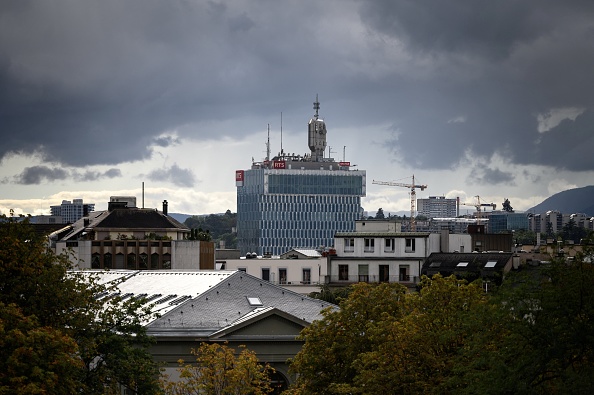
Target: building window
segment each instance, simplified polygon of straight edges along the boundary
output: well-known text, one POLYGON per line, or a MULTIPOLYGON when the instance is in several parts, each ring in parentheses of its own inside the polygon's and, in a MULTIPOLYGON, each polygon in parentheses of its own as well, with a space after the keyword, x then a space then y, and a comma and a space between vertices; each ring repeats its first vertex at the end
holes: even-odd
POLYGON ((345 238, 344 241, 344 252, 354 252, 354 238, 345 238))
POLYGON ((399 281, 404 281, 406 282, 410 281, 409 268, 408 266, 400 266, 399 269, 399 281))
POLYGON ((389 265, 379 265, 379 281, 382 282, 389 282, 390 271, 389 270, 389 265))
POLYGON ((129 253, 127 256, 127 269, 132 269, 132 270, 136 269, 136 255, 133 253, 129 253))
POLYGON ((406 238, 405 241, 405 252, 408 253, 415 252, 415 239, 413 238, 406 238))
POLYGON ((151 256, 150 268, 154 270, 159 268, 159 254, 157 253, 152 253, 151 256))
POLYGON ((91 268, 94 269, 99 269, 100 267, 100 255, 99 253, 95 253, 92 255, 91 262, 91 268))
POLYGON ((369 268, 368 264, 359 264, 358 267, 358 281, 361 282, 369 282, 369 268))
POLYGON ((262 268, 261 271, 261 275, 262 279, 266 281, 270 281, 270 268, 262 268))
POLYGON ((244 267, 238 267, 237 269, 238 271, 247 272, 247 269, 244 267))
POLYGON ((338 265, 339 279, 339 281, 347 281, 349 280, 348 273, 348 265, 343 265, 345 264, 341 265, 338 265))
POLYGON ((148 256, 146 253, 142 253, 140 254, 139 255, 139 269, 144 270, 148 269, 148 256))
POLYGON ((124 269, 125 267, 124 259, 125 259, 123 254, 121 253, 117 253, 115 257, 115 269, 124 269))
POLYGON ((303 268, 302 271, 302 283, 305 284, 310 284, 311 282, 311 269, 309 268, 303 268))
POLYGON ((394 252, 395 249, 394 244, 395 246, 395 242, 394 238, 386 238, 385 241, 384 252, 394 252))
POLYGON ((167 269, 165 270, 171 269, 171 256, 168 252, 167 254, 163 254, 163 269, 167 269))
POLYGON ((279 284, 287 284, 287 269, 285 268, 279 268, 279 284))
POLYGON ((374 252, 374 241, 376 241, 372 238, 365 238, 364 241, 364 252, 374 252))
POLYGON ((104 264, 104 268, 108 268, 111 269, 112 267, 112 255, 111 253, 107 253, 103 255, 104 264))

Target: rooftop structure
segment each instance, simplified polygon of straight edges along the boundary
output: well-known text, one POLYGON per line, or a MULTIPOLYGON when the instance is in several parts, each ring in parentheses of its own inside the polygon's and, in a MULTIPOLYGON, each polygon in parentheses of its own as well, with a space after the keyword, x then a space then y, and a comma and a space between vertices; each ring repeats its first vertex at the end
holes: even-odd
POLYGON ((311 153, 303 155, 288 154, 281 148, 279 155, 269 158, 270 145, 267 146, 267 157, 262 161, 253 161, 250 170, 236 170, 238 246, 242 255, 254 252, 258 255, 279 255, 293 248, 315 248, 331 246, 335 232, 354 231, 355 221, 362 215, 361 199, 366 193, 366 172, 361 170, 352 170, 350 162, 336 162, 333 158, 325 156, 327 130, 325 122, 319 118, 319 103, 317 99, 314 104, 315 114, 308 124, 308 145, 311 153))

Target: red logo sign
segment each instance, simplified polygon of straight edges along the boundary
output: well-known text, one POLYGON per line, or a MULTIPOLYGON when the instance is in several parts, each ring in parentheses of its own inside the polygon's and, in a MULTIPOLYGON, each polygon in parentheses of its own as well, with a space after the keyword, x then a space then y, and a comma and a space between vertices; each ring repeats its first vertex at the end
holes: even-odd
POLYGON ((237 170, 236 173, 236 182, 239 182, 244 180, 244 170, 237 170))
POLYGON ((339 162, 339 166, 348 167, 350 167, 350 162, 339 162))
POLYGON ((284 161, 273 161, 273 169, 285 169, 286 167, 286 162, 284 161))

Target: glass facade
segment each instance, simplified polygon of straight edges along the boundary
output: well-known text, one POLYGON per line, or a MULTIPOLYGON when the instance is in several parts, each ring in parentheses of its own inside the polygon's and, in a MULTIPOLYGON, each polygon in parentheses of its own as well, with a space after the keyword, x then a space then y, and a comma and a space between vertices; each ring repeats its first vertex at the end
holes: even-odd
POLYGON ((279 255, 293 248, 316 248, 322 246, 332 246, 335 232, 355 231, 355 220, 360 219, 362 213, 361 197, 365 196, 366 171, 333 170, 252 169, 244 172, 243 185, 237 187, 238 246, 242 255, 252 251, 260 255, 267 253, 279 255))

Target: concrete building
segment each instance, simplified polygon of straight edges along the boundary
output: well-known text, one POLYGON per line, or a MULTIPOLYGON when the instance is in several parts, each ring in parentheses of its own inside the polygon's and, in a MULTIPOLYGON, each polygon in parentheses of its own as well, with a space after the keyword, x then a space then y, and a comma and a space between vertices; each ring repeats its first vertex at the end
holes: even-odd
POLYGON ((301 294, 308 294, 312 292, 318 292, 321 285, 327 282, 328 266, 328 257, 315 250, 295 249, 287 252, 279 257, 265 257, 257 256, 243 257, 239 259, 221 259, 217 258, 217 264, 218 268, 226 270, 239 270, 247 273, 253 276, 301 294))
POLYGON ((445 198, 445 196, 431 196, 428 198, 417 199, 417 209, 418 215, 422 215, 430 219, 433 218, 453 218, 458 217, 459 213, 458 206, 458 199, 445 198))
POLYGON ((319 103, 316 98, 314 105, 315 113, 308 126, 308 143, 311 154, 299 155, 285 153, 282 149, 277 156, 270 158, 270 143, 268 146, 266 158, 260 162, 253 162, 250 169, 236 171, 237 200, 237 230, 238 246, 242 256, 248 253, 277 256, 293 248, 307 248, 312 249, 331 246, 335 232, 354 231, 354 222, 362 216, 361 197, 366 195, 366 172, 361 170, 353 170, 349 161, 336 162, 333 158, 324 156, 326 145, 326 123, 318 117, 319 103))
POLYGON ((73 201, 63 200, 60 206, 50 206, 51 216, 54 217, 62 217, 62 223, 73 223, 85 216, 94 211, 95 203, 83 203, 83 199, 73 199, 73 201))
POLYGON ((186 269, 214 269, 214 243, 187 239, 191 230, 167 214, 167 201, 164 202, 162 212, 152 209, 142 209, 127 206, 127 202, 117 201, 110 201, 108 210, 104 211, 94 212, 50 235, 50 244, 58 254, 68 250, 73 264, 82 269, 126 269, 137 270, 186 269))
POLYGON ((422 266, 426 258, 433 252, 471 251, 471 236, 467 234, 451 234, 446 231, 440 233, 418 232, 400 232, 398 223, 390 220, 357 221, 356 232, 338 232, 335 236, 334 246, 336 255, 329 255, 329 270, 327 283, 337 285, 345 285, 356 282, 399 282, 412 287, 419 282, 422 266))

